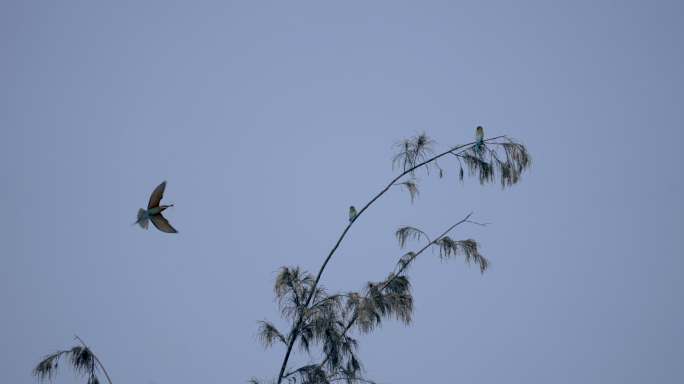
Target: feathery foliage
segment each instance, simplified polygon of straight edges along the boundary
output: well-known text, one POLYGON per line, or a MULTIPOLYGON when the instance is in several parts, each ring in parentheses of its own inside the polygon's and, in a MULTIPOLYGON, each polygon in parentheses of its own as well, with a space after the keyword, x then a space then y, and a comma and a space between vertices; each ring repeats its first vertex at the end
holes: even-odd
POLYGON ((275 325, 268 321, 257 321, 260 325, 257 333, 257 337, 264 349, 272 347, 276 341, 280 341, 284 344, 288 344, 285 338, 276 328, 275 325))
POLYGON ((412 264, 417 258, 417 254, 411 251, 404 255, 399 259, 395 268, 400 268, 397 272, 393 274, 399 275, 407 273, 410 268, 412 264))
POLYGON ((415 240, 420 241, 421 235, 429 239, 425 233, 415 228, 408 226, 398 228, 395 232, 395 236, 398 241, 400 249, 404 249, 407 242, 415 240))
MULTIPOLYGON (((383 281, 366 283, 361 292, 353 291, 342 293, 328 294, 324 287, 318 285, 323 270, 351 226, 347 226, 315 277, 297 267, 281 267, 274 282, 274 291, 281 317, 289 325, 289 332, 285 334, 278 331, 273 323, 266 320, 258 321, 259 326, 256 337, 265 349, 280 342, 286 346, 286 354, 277 379, 261 380, 253 377, 249 382, 254 384, 281 383, 284 379, 291 383, 316 384, 343 381, 350 383, 373 383, 365 376, 365 371, 358 355, 358 341, 350 336, 350 332, 365 335, 377 329, 385 321, 393 320, 411 326, 414 307, 408 271, 421 254, 429 248, 437 252, 441 261, 450 261, 462 255, 466 264, 475 263, 483 274, 492 264, 479 253, 479 244, 473 239, 455 240, 446 235, 454 228, 465 222, 482 225, 468 220, 472 212, 432 241, 424 231, 407 225, 399 228, 394 232, 400 249, 406 248, 409 242, 418 241, 424 236, 429 243, 416 251, 410 251, 400 257, 394 269, 383 281), (295 344, 300 352, 309 355, 309 363, 296 369, 288 368, 288 361, 295 344), (319 347, 323 357, 320 362, 316 362, 311 353, 313 347, 319 347)), ((513 186, 521 180, 521 174, 530 169, 532 160, 525 146, 518 141, 502 136, 483 141, 478 152, 474 152, 472 144, 458 145, 436 156, 434 149, 436 143, 423 132, 408 139, 396 140, 392 146, 395 150, 392 160, 392 168, 403 172, 356 214, 357 218, 392 186, 404 187, 410 192, 411 204, 418 195, 420 178, 416 177, 416 171, 424 167, 429 177, 432 165, 438 169, 440 178, 444 177, 444 171, 437 163, 438 159, 448 154, 454 155, 459 163, 459 181, 463 182, 464 174, 462 159, 468 171, 468 176, 477 178, 480 184, 494 183, 499 177, 502 188, 513 186), (503 148, 503 155, 489 148, 503 148), (399 180, 408 175, 408 179, 399 180)))
MULTIPOLYGON (((303 297, 312 290, 313 276, 298 268, 282 267, 275 279, 274 290, 282 317, 294 324, 288 336, 284 336, 269 321, 259 321, 260 326, 256 337, 266 349, 279 341, 286 345, 292 342, 293 335, 298 335, 299 351, 311 355, 311 347, 320 345, 324 358, 318 365, 312 362, 297 369, 284 371, 283 378, 292 383, 300 382, 312 384, 329 383, 340 380, 349 383, 368 383, 373 381, 366 378, 362 362, 358 356, 358 341, 348 334, 352 328, 360 335, 371 333, 385 321, 393 320, 411 326, 414 307, 409 276, 405 273, 417 256, 430 247, 438 247, 439 258, 448 260, 460 255, 464 256, 467 263, 474 262, 480 266, 483 273, 489 266, 489 262, 478 253, 478 244, 472 240, 455 241, 445 235, 454 227, 468 220, 469 215, 433 241, 421 230, 408 226, 398 228, 395 234, 401 248, 406 247, 407 243, 425 236, 430 242, 417 252, 410 252, 402 256, 397 263, 398 268, 391 272, 385 280, 378 282, 367 282, 361 292, 351 291, 341 294, 329 294, 321 287, 315 288, 314 299, 310 306, 303 306, 303 297)), ((253 377, 250 382, 257 384, 271 383, 253 377)))
MULTIPOLYGON (((416 171, 413 168, 417 165, 427 161, 429 155, 434 154, 434 146, 436 142, 432 140, 424 132, 408 139, 395 140, 392 147, 397 149, 392 159, 392 170, 400 168, 414 176, 416 171)), ((426 168, 429 175, 430 169, 428 165, 426 168)))
POLYGON ((474 239, 460 240, 456 241, 446 236, 434 242, 433 246, 439 249, 439 258, 446 261, 454 259, 459 255, 463 255, 467 265, 470 265, 471 261, 478 265, 482 274, 491 267, 490 262, 479 253, 478 250, 479 245, 474 239))
POLYGON ((400 183, 394 184, 400 186, 403 191, 404 186, 405 187, 406 187, 410 194, 411 200, 412 205, 415 197, 419 197, 420 194, 418 184, 421 180, 418 178, 412 178, 410 179, 400 183))
POLYGON ((468 176, 477 178, 478 182, 482 185, 494 183, 498 177, 502 189, 516 185, 521 179, 522 173, 531 169, 532 159, 523 143, 505 136, 484 140, 481 145, 481 149, 476 153, 470 144, 453 146, 447 151, 438 155, 428 158, 435 153, 434 148, 436 142, 429 138, 424 132, 408 139, 395 140, 392 146, 395 150, 392 160, 392 170, 400 169, 404 172, 392 183, 402 188, 406 187, 410 194, 412 205, 415 197, 419 197, 419 178, 415 177, 415 172, 419 169, 424 167, 429 177, 432 165, 439 170, 439 178, 443 177, 444 173, 442 168, 436 163, 438 159, 447 154, 452 154, 459 160, 459 181, 463 182, 464 178, 463 160, 468 171, 468 176), (396 183, 401 178, 409 174, 411 179, 396 183), (498 152, 498 148, 503 148, 503 155, 498 152), (493 151, 490 146, 495 148, 493 151))
MULTIPOLYGON (((496 150, 491 150, 486 144, 486 139, 482 146, 485 150, 481 150, 476 154, 472 148, 455 155, 463 159, 468 169, 468 175, 472 176, 476 175, 480 184, 493 183, 498 175, 500 181, 502 191, 506 187, 511 187, 517 184, 521 179, 522 174, 531 168, 532 159, 524 145, 516 140, 503 137, 503 141, 490 143, 497 148, 502 147, 504 154, 503 158, 496 150)), ((463 171, 461 167, 460 179, 462 180, 463 176, 463 171)))
MULTIPOLYGON (((99 368, 106 372, 97 358, 85 344, 82 347, 78 345, 73 347, 69 350, 61 351, 57 351, 44 357, 36 366, 32 371, 32 376, 38 381, 43 383, 45 379, 51 381, 58 371, 59 359, 64 356, 70 369, 75 373, 76 377, 88 377, 87 384, 99 384, 100 382, 95 372, 99 372, 99 368)), ((83 343, 81 339, 76 336, 77 339, 83 343)), ((107 375, 110 384, 112 383, 107 375)))

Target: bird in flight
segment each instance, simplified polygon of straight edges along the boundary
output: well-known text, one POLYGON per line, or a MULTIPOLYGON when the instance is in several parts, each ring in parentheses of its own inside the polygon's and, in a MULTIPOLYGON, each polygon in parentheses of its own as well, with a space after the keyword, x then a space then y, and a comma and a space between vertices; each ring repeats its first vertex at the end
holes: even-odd
POLYGON ((178 233, 169 223, 167 219, 162 216, 161 212, 174 205, 161 205, 159 204, 163 196, 166 185, 166 181, 164 181, 154 190, 150 198, 147 211, 141 208, 138 212, 137 217, 137 221, 130 226, 140 225, 140 228, 147 229, 150 219, 154 226, 161 231, 167 233, 178 233))
POLYGON ((484 135, 483 130, 484 129, 480 126, 478 126, 476 130, 476 136, 475 134, 476 140, 476 144, 474 148, 474 152, 477 154, 482 143, 484 135))
POLYGON ((351 226, 353 222, 357 215, 357 211, 355 210, 354 206, 351 206, 349 212, 349 222, 350 220, 349 226, 351 226))

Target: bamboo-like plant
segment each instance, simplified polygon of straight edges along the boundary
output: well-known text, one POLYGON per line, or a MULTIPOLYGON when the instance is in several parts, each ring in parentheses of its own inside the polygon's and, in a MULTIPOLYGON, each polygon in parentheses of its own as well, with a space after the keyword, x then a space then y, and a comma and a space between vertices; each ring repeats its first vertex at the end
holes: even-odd
MULTIPOLYGON (((425 237, 429 243, 416 252, 410 251, 402 256, 393 270, 384 280, 366 283, 363 291, 329 294, 319 282, 326 265, 344 238, 351 225, 346 228, 324 261, 316 277, 297 267, 281 267, 275 280, 274 291, 281 318, 289 324, 289 331, 283 335, 273 323, 266 320, 260 321, 256 337, 265 349, 281 342, 285 347, 285 356, 277 378, 269 379, 252 378, 248 381, 254 384, 280 383, 285 379, 293 383, 299 381, 303 384, 320 384, 345 381, 349 384, 375 382, 365 377, 363 365, 358 357, 358 341, 348 334, 352 327, 360 336, 370 333, 385 320, 393 319, 410 326, 413 312, 413 301, 408 271, 417 258, 428 248, 437 251, 441 260, 451 260, 462 255, 466 264, 475 263, 483 274, 490 266, 490 262, 478 252, 479 244, 473 239, 455 240, 446 235, 454 228, 463 223, 486 225, 469 221, 472 212, 432 241, 422 230, 408 226, 399 227, 395 233, 400 249, 404 249, 409 242, 425 237), (295 346, 310 356, 311 347, 322 348, 323 358, 317 362, 312 359, 309 364, 295 369, 288 367, 289 358, 295 346)), ((465 162, 469 177, 477 177, 480 184, 494 183, 498 177, 502 189, 513 186, 521 180, 522 173, 530 169, 533 160, 521 142, 502 136, 484 140, 477 154, 473 149, 473 143, 451 147, 448 151, 435 155, 435 143, 424 132, 408 139, 396 140, 393 144, 392 168, 403 171, 356 214, 355 224, 367 208, 393 186, 408 189, 412 203, 419 194, 419 179, 415 172, 423 168, 428 176, 432 170, 437 169, 442 179, 443 171, 436 161, 446 155, 454 155, 459 163, 459 180, 463 183, 465 162)))
POLYGON ((77 335, 75 338, 79 340, 83 346, 77 345, 68 350, 61 351, 57 351, 44 357, 36 366, 32 372, 32 376, 38 381, 43 383, 45 379, 51 380, 56 374, 58 370, 59 359, 64 356, 70 369, 75 373, 76 377, 84 376, 88 377, 87 384, 99 384, 100 382, 96 373, 101 368, 105 374, 110 384, 112 383, 106 371, 100 361, 77 335))

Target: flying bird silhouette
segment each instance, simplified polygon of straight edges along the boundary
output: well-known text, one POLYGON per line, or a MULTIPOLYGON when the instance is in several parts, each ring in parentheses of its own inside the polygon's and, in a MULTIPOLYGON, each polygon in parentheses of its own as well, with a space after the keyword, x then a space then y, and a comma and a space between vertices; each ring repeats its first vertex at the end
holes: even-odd
POLYGON ((153 192, 150 198, 147 211, 141 208, 138 212, 137 217, 137 221, 130 226, 140 225, 141 228, 146 229, 148 228, 149 221, 151 220, 154 226, 161 231, 167 233, 178 233, 169 223, 167 219, 162 216, 161 212, 174 205, 159 205, 163 195, 166 185, 166 181, 163 181, 153 192))

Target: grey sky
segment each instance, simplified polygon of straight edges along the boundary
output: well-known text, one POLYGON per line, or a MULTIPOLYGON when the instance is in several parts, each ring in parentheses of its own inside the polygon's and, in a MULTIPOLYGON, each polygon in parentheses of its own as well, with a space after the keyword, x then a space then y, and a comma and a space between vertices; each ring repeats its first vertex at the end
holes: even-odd
MULTIPOLYGON (((315 273, 345 227, 349 205, 363 206, 395 176, 390 167, 391 141, 424 130, 439 143, 438 150, 473 141, 475 126, 483 125, 486 138, 504 134, 525 142, 534 159, 532 170, 517 187, 505 191, 470 180, 458 183, 458 162, 444 160, 445 178, 421 174, 421 198, 411 205, 408 193, 393 188, 354 224, 320 281, 331 291, 357 289, 366 281, 384 278, 401 254, 392 231, 405 222, 434 235, 473 212, 472 220, 491 223, 490 227, 459 226, 452 237, 477 239, 494 269, 483 276, 460 261, 442 265, 431 253, 421 258, 411 273, 417 310, 411 328, 391 323, 361 340, 361 357, 372 379, 385 383, 450 382, 489 383, 676 383, 684 376, 683 181, 681 149, 684 102, 683 2, 494 2, 144 2, 5 2, 0 3, 0 226, 0 383, 31 383, 30 370, 48 351, 71 348, 74 333, 84 339, 102 361, 115 384, 234 382, 277 375, 285 351, 279 346, 264 352, 253 336, 259 319, 268 318, 285 330, 272 299, 272 273, 280 267, 298 265, 315 273), (155 187, 167 179, 164 203, 176 203, 175 210, 165 214, 179 235, 128 227, 155 187)), ((74 383, 65 364, 54 384, 74 383)), ((304 365, 310 358, 297 353, 290 362, 304 365)))

